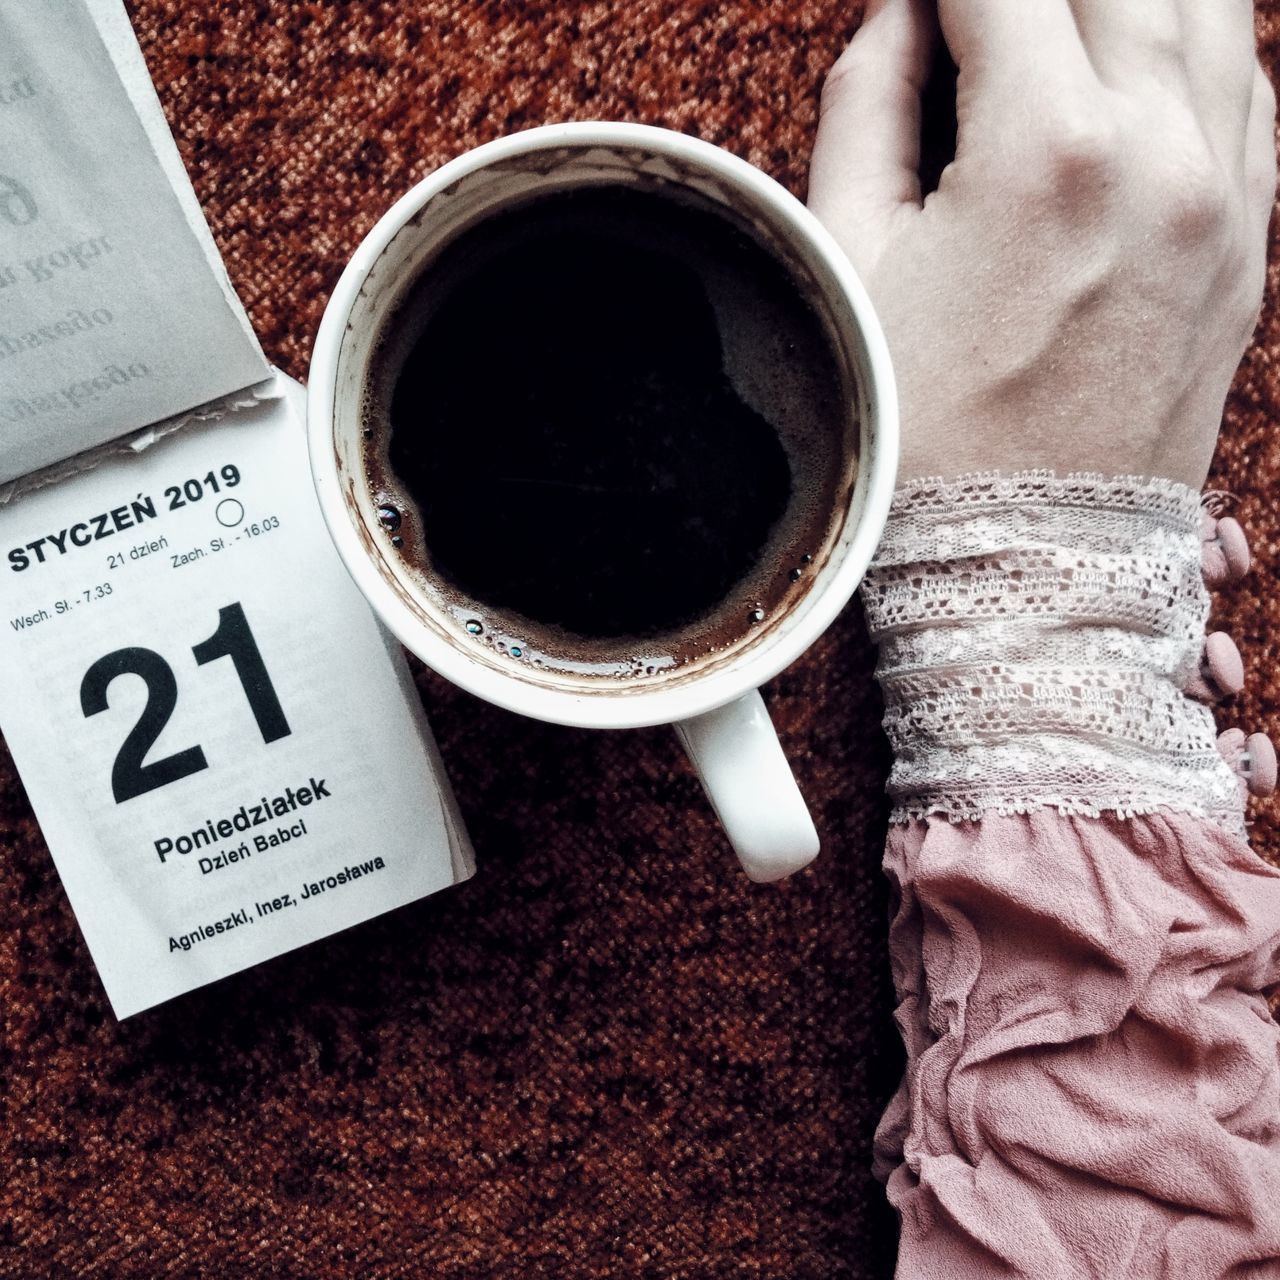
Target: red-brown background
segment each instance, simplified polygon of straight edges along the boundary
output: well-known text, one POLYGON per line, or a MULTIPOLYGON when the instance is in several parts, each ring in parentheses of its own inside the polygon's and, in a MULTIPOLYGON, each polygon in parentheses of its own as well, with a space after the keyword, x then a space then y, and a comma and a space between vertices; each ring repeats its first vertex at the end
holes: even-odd
MULTIPOLYGON (((823 861, 782 892, 747 885, 668 731, 598 734, 539 725, 495 710, 423 673, 418 680, 480 855, 475 881, 126 1022, 115 1023, 7 755, 0 759, 0 1277, 208 1276, 773 1278, 820 1280, 891 1275, 895 1226, 868 1174, 870 1132, 900 1069, 884 953, 886 899, 877 874, 887 759, 867 644, 856 608, 766 693, 825 842, 823 861)), ((628 118, 687 130, 739 153, 802 194, 822 75, 858 22, 857 0, 515 4, 265 2, 223 7, 175 0, 129 0, 143 50, 216 238, 269 357, 301 379, 328 291, 358 240, 393 199, 447 157, 524 125, 571 118, 628 118)), ((1215 481, 1235 493, 1258 560, 1253 578, 1219 606, 1253 673, 1223 722, 1280 729, 1273 581, 1280 531, 1276 503, 1280 328, 1273 299, 1233 395, 1215 481)), ((1266 59, 1280 60, 1280 1, 1267 0, 1258 19, 1266 59)), ((1280 856, 1275 807, 1255 809, 1254 841, 1266 857, 1280 856)))

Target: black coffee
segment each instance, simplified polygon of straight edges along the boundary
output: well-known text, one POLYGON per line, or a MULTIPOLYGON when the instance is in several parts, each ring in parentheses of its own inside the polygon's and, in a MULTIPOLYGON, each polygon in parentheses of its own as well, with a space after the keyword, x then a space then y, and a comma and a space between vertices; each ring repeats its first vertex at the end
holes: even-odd
POLYGON ((851 431, 842 385, 819 322, 783 268, 752 239, 715 213, 628 188, 590 188, 547 197, 484 223, 448 246, 387 325, 374 366, 369 468, 389 537, 471 633, 519 658, 585 670, 664 668, 735 641, 801 592, 813 557, 824 548, 850 472, 851 431))

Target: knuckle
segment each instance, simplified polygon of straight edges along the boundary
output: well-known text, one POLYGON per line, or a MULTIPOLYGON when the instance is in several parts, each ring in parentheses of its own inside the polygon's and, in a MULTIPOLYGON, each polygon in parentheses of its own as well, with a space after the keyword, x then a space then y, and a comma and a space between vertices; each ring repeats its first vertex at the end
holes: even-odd
POLYGON ((864 42, 855 37, 832 65, 823 83, 820 94, 820 111, 824 114, 838 104, 847 100, 860 84, 865 82, 874 69, 863 47, 864 42))
POLYGON ((846 63, 842 54, 842 59, 834 65, 823 82, 819 98, 819 112, 822 117, 834 110, 847 98, 850 88, 856 77, 851 63, 846 63))
POLYGON ((1119 127, 1105 112, 1091 107, 1079 107, 1061 112, 1045 129, 1039 144, 1049 179, 1056 190, 1071 192, 1109 185, 1117 176, 1123 157, 1119 127))
POLYGON ((1178 74, 1185 65, 1188 55, 1188 42, 1175 7, 1166 7, 1162 20, 1154 11, 1143 25, 1143 55, 1148 65, 1178 74))
POLYGON ((1237 224, 1231 186, 1226 175, 1206 152, 1185 156, 1159 177, 1157 195, 1163 210, 1163 224, 1171 241, 1181 249, 1228 241, 1237 224))

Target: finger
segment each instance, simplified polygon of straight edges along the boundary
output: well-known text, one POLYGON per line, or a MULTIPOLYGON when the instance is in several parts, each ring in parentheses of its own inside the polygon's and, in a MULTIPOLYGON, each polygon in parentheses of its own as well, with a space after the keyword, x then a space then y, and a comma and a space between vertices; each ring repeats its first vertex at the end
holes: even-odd
POLYGON ((870 0, 862 26, 831 70, 823 90, 821 118, 811 166, 809 204, 861 270, 869 270, 881 253, 892 222, 902 211, 920 207, 920 174, 921 94, 931 63, 936 33, 931 0, 870 0))
MULTIPOLYGON (((961 82, 968 82, 979 96, 989 91, 1013 89, 1025 93, 1032 88, 1047 96, 1066 88, 1096 85, 1069 0, 936 0, 942 32, 960 70, 961 82)), ((1000 99, 998 110, 1008 110, 1008 99, 1000 99)))
POLYGON ((1207 141, 1227 171, 1238 175, 1242 166, 1245 131, 1250 112, 1254 42, 1251 0, 1127 0, 1072 0, 1085 48, 1102 82, 1126 95, 1175 94, 1188 104, 1207 141))
POLYGON ((1216 154, 1229 173, 1239 174, 1245 163, 1247 134, 1255 100, 1257 63, 1252 0, 1214 0, 1210 5, 1198 0, 1181 0, 1188 74, 1197 115, 1216 154))
MULTIPOLYGON (((1190 98, 1182 7, 1174 0, 1071 0, 1076 22, 1087 54, 1100 80, 1110 87, 1129 94, 1148 91, 1153 83, 1190 98)), ((1216 9, 1225 0, 1213 0, 1211 7, 1216 9)))

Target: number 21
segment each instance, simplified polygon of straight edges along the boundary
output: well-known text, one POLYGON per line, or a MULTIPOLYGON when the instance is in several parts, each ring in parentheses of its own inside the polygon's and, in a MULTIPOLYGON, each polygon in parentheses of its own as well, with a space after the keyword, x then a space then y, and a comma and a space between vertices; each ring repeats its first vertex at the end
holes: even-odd
MULTIPOLYGON (((133 674, 142 678, 147 687, 147 700, 139 719, 122 744, 111 769, 112 793, 118 804, 208 768, 203 749, 197 745, 148 764, 144 758, 163 731, 177 704, 177 681, 172 669, 162 655, 143 647, 128 647, 111 652, 93 663, 83 677, 80 693, 82 711, 86 718, 108 710, 107 690, 118 675, 133 674)), ((229 656, 265 744, 290 735, 291 731, 240 602, 222 607, 216 632, 191 649, 199 666, 229 656)))

